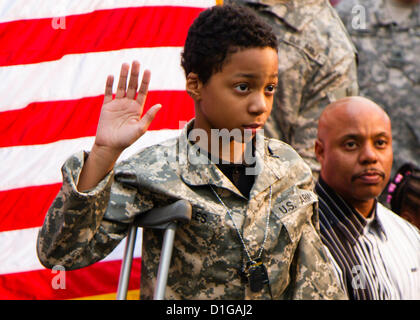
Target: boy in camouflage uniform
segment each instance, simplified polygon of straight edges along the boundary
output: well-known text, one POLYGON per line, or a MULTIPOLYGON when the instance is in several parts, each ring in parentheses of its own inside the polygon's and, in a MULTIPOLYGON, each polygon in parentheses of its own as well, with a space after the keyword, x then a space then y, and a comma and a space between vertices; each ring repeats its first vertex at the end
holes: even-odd
POLYGON ((278 39, 279 65, 279 89, 274 98, 273 110, 265 125, 266 136, 284 141, 293 147, 311 168, 314 175, 318 175, 320 166, 315 156, 314 148, 317 132, 318 119, 322 111, 329 103, 346 96, 358 95, 356 59, 356 51, 345 28, 337 14, 327 0, 225 0, 224 3, 237 3, 253 9, 255 13, 271 26, 278 39))
MULTIPOLYGON (((291 147, 277 140, 265 139, 259 131, 270 113, 277 80, 277 42, 271 30, 248 10, 226 6, 212 8, 202 12, 190 28, 182 57, 182 65, 185 71, 187 92, 195 101, 196 118, 188 123, 179 137, 145 149, 119 164, 115 165, 118 155, 145 132, 161 106, 155 105, 140 119, 151 73, 145 70, 137 97, 139 62, 133 62, 129 83, 126 89, 129 65, 123 64, 115 99, 112 99, 112 76, 108 77, 95 143, 90 153, 81 152, 71 157, 63 166, 63 186, 49 210, 38 238, 37 250, 41 263, 49 268, 59 264, 70 270, 86 266, 102 259, 126 236, 128 224, 137 216, 153 208, 168 205, 180 199, 189 200, 193 209, 192 221, 177 230, 166 292, 166 299, 339 299, 347 298, 340 288, 319 237, 315 195, 312 191, 313 183, 310 169, 291 147), (214 129, 236 132, 219 148, 214 148, 214 129), (253 275, 255 270, 259 271, 258 282, 253 275)), ((162 239, 161 231, 145 229, 143 235, 141 298, 148 299, 153 296, 162 239)))

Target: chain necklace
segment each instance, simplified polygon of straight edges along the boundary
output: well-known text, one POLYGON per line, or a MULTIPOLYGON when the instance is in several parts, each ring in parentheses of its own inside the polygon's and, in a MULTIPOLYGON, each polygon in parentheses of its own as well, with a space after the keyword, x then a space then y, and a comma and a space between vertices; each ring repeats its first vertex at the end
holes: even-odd
POLYGON ((262 262, 261 256, 263 251, 264 246, 267 238, 269 226, 269 220, 271 212, 272 188, 270 185, 269 202, 263 241, 256 258, 252 259, 249 251, 244 241, 243 237, 236 224, 229 209, 222 200, 211 185, 210 186, 213 192, 219 201, 225 209, 233 223, 234 226, 248 259, 248 261, 244 267, 243 265, 242 271, 246 276, 250 285, 251 290, 254 292, 259 292, 263 288, 264 284, 268 284, 269 280, 266 268, 262 262))

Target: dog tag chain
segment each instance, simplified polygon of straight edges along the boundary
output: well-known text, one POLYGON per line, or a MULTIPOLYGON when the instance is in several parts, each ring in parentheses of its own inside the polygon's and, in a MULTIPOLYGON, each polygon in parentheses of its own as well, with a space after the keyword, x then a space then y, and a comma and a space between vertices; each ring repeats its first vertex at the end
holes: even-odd
POLYGON ((241 242, 248 259, 248 261, 242 269, 242 273, 243 272, 247 278, 250 286, 251 291, 256 292, 261 291, 265 284, 268 284, 269 282, 268 274, 265 266, 262 261, 261 257, 264 245, 266 241, 269 227, 269 220, 271 212, 272 189, 270 185, 269 202, 263 241, 256 258, 252 260, 250 253, 238 228, 232 216, 230 211, 210 184, 211 189, 225 209, 233 223, 233 224, 241 242))

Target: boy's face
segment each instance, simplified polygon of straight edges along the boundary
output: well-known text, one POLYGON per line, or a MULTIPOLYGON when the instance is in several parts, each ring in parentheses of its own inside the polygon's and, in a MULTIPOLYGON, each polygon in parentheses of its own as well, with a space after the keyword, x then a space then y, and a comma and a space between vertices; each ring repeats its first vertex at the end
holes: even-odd
MULTIPOLYGON (((204 85, 198 80, 196 95, 192 95, 196 104, 196 113, 195 128, 201 128, 208 132, 212 129, 226 129, 230 130, 239 128, 243 133, 245 129, 251 129, 254 136, 256 129, 262 129, 272 109, 273 97, 277 85, 278 67, 278 60, 277 53, 274 49, 268 47, 264 48, 255 48, 243 49, 227 56, 227 59, 220 72, 214 73, 204 85)), ((188 89, 188 77, 187 79, 187 91, 188 89)))

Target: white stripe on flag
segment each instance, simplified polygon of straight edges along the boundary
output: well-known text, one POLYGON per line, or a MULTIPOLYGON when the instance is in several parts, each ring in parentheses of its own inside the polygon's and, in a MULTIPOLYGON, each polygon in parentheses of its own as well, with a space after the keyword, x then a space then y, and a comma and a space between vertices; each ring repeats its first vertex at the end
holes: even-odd
POLYGON ((114 93, 117 86, 121 64, 125 62, 130 64, 134 60, 138 60, 141 64, 142 70, 147 69, 151 70, 152 74, 149 90, 166 90, 181 91, 185 90, 185 78, 183 70, 180 65, 180 57, 183 47, 159 47, 155 48, 141 48, 91 53, 66 55, 60 60, 34 64, 0 67, 0 78, 5 87, 1 90, 8 93, 3 95, 0 104, 0 111, 14 110, 23 108, 32 102, 77 99, 92 96, 104 95, 106 77, 110 74, 114 75, 114 93), (24 91, 21 86, 16 84, 26 83, 24 91))
POLYGON ((41 0, 15 0, 13 1, 4 1, 0 2, 0 23, 16 20, 29 19, 36 19, 52 17, 61 17, 70 15, 83 14, 99 10, 113 9, 133 7, 150 6, 174 6, 187 7, 204 8, 212 6, 216 4, 216 0, 88 0, 41 0))
MULTIPOLYGON (((2 159, 2 164, 0 167, 0 191, 18 188, 48 184, 59 183, 62 181, 61 168, 66 159, 73 154, 79 151, 84 150, 89 151, 94 141, 94 137, 84 137, 84 138, 65 140, 43 145, 21 146, 0 148, 0 159, 2 159)), ((123 152, 118 161, 125 159, 144 148, 179 135, 180 130, 156 130, 154 131, 148 131, 138 140, 123 152)))
MULTIPOLYGON (((23 229, 10 231, 0 232, 0 274, 6 274, 38 270, 44 268, 39 261, 36 251, 36 242, 38 234, 40 228, 29 228, 27 229, 23 229)), ((100 261, 110 261, 122 259, 126 241, 126 237, 108 256, 100 261)), ((141 229, 137 233, 134 257, 141 257, 142 234, 141 229)))

